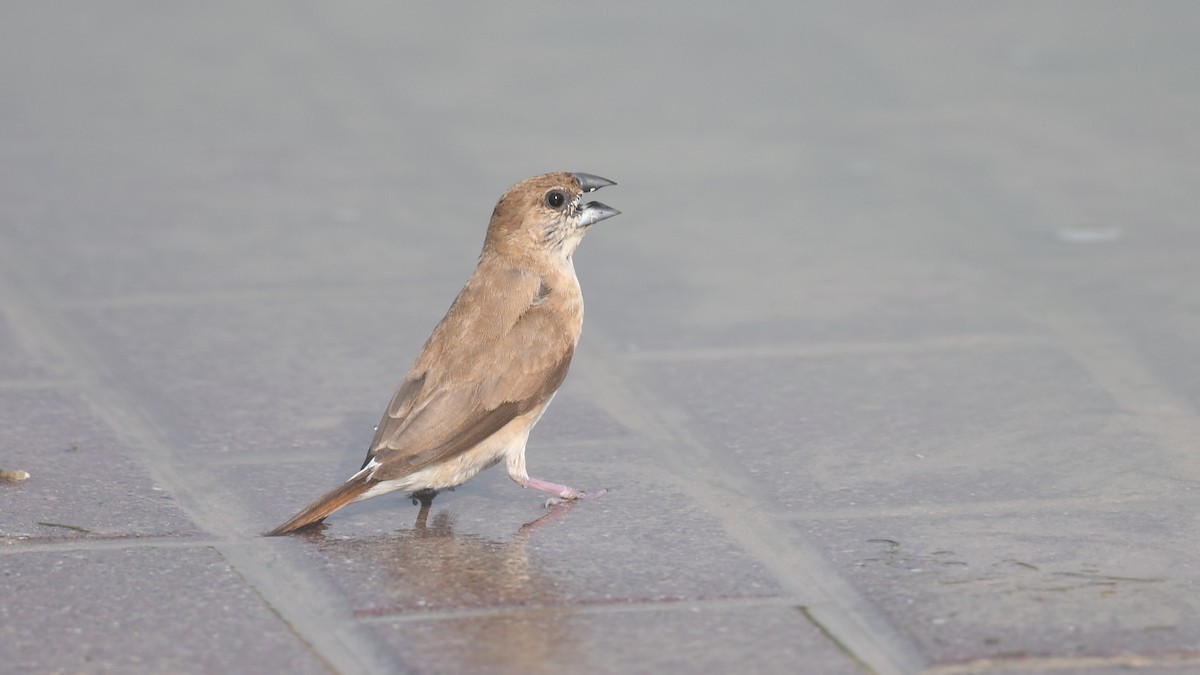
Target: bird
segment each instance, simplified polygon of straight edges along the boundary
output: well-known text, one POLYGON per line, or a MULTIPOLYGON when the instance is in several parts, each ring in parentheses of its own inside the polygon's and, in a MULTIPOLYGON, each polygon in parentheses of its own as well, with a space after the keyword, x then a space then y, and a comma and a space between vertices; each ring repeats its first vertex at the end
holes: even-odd
POLYGON ((590 227, 621 212, 598 201, 584 201, 584 195, 617 183, 589 173, 555 172, 524 179, 506 190, 494 207, 475 270, 421 349, 386 408, 361 468, 343 483, 324 494, 265 536, 285 535, 314 525, 348 504, 397 491, 405 491, 427 511, 433 497, 504 461, 510 478, 520 486, 551 493, 548 503, 601 496, 605 489, 590 493, 527 475, 525 451, 528 437, 565 379, 580 336, 583 320, 583 298, 573 262, 573 254, 590 227))

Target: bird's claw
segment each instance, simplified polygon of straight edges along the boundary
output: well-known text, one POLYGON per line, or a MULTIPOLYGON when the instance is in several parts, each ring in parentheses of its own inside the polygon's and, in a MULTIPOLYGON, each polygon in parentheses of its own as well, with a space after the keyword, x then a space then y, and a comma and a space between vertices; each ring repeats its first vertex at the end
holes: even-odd
POLYGON ((549 498, 545 501, 544 508, 549 509, 554 506, 565 503, 574 501, 599 497, 607 493, 607 489, 601 489, 597 491, 590 493, 578 490, 571 490, 563 493, 556 497, 549 498))

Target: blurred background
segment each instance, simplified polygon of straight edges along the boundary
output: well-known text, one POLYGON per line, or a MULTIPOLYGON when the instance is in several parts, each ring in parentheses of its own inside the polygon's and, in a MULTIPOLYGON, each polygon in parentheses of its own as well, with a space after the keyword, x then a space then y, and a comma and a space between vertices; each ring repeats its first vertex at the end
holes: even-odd
POLYGON ((0 425, 0 469, 29 470, 30 481, 0 487, 0 560, 14 595, 0 610, 0 651, 19 670, 548 672, 568 663, 599 672, 881 672, 1186 672, 1200 648, 1195 492, 1200 476, 1200 239, 1194 202, 1200 191, 1200 9, 1193 2, 829 2, 698 4, 610 3, 8 3, 0 21, 0 425), (619 182, 597 197, 624 213, 594 229, 575 256, 589 311, 572 375, 529 445, 532 474, 611 494, 536 527, 541 504, 492 471, 435 503, 435 527, 418 527, 405 499, 356 507, 332 520, 321 543, 256 537, 356 468, 387 397, 473 267, 494 200, 516 180, 555 170, 590 172, 619 182), (45 634, 84 636, 46 654, 45 634))

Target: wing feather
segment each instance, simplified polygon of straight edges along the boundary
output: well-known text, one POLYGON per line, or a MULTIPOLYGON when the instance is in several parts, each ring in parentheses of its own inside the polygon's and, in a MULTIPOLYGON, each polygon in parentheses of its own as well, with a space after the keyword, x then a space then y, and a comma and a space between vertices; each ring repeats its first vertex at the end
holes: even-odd
POLYGON ((371 476, 380 480, 398 478, 471 449, 516 418, 542 404, 566 378, 578 334, 556 312, 561 310, 544 301, 546 285, 542 277, 520 270, 477 270, 436 329, 393 397, 379 425, 363 467, 375 459, 381 466, 371 476), (502 280, 503 288, 496 289, 496 279, 502 280), (485 284, 480 277, 493 281, 485 284))

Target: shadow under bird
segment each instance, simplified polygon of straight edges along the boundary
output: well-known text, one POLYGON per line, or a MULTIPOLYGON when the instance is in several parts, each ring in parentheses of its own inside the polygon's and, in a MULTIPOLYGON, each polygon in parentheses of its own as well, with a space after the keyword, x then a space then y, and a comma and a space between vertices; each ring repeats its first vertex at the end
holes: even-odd
POLYGON ((571 257, 589 227, 620 212, 597 201, 583 202, 583 195, 616 183, 591 174, 559 172, 529 178, 509 188, 495 206, 476 269, 427 341, 388 405, 360 470, 339 486, 324 494, 266 536, 287 534, 315 524, 350 503, 396 491, 406 491, 427 505, 438 492, 461 484, 503 460, 510 476, 518 485, 548 492, 561 501, 603 495, 604 490, 588 494, 574 488, 531 477, 526 472, 525 449, 528 436, 565 378, 581 332, 584 302, 571 257))

